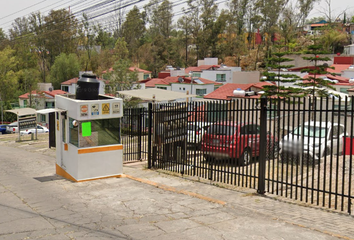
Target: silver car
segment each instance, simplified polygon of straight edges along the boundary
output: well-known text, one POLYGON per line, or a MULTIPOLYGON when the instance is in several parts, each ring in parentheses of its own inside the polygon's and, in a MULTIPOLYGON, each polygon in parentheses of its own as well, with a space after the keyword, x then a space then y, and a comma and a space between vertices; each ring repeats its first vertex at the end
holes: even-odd
POLYGON ((287 135, 279 142, 280 152, 283 157, 287 154, 296 155, 303 153, 309 157, 315 160, 317 160, 322 157, 329 154, 334 154, 338 153, 341 154, 343 150, 343 138, 346 134, 344 130, 344 125, 336 123, 326 122, 319 122, 309 121, 311 122, 306 122, 302 125, 297 127, 291 132, 287 135))

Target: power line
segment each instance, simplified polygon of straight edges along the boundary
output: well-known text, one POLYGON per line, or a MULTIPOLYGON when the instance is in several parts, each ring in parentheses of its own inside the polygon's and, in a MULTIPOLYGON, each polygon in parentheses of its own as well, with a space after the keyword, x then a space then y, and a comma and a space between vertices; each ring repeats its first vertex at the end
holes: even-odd
POLYGON ((40 4, 46 1, 47 0, 43 0, 43 1, 37 3, 22 9, 18 11, 12 13, 8 15, 1 18, 0 19, 1 20, 8 17, 23 11, 28 9, 32 7, 40 4))

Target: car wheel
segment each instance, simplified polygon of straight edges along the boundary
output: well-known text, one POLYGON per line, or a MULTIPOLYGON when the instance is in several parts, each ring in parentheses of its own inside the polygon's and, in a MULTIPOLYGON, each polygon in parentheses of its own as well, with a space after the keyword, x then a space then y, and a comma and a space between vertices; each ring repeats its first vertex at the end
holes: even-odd
POLYGON ((244 149, 244 150, 239 160, 240 164, 243 166, 249 165, 252 161, 252 157, 251 152, 249 148, 248 148, 244 149))

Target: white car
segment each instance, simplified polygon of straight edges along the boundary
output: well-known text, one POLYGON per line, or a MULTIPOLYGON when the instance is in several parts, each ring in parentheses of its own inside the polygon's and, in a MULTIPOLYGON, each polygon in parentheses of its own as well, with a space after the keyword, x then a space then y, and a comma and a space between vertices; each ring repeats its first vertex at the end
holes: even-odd
POLYGON ((189 144, 196 145, 199 149, 203 136, 208 128, 210 127, 211 123, 205 122, 189 122, 187 126, 187 143, 189 144))
POLYGON ((287 135, 279 142, 280 152, 283 158, 287 156, 296 155, 302 152, 307 156, 307 152, 310 159, 317 160, 329 154, 341 154, 343 150, 343 137, 347 135, 344 131, 344 125, 336 123, 326 122, 319 122, 309 121, 311 122, 306 122, 301 126, 296 127, 294 130, 287 135))
MULTIPOLYGON (((42 133, 48 133, 49 131, 49 129, 43 126, 37 125, 37 134, 42 133)), ((28 129, 20 132, 21 135, 34 134, 35 134, 35 130, 36 132, 35 128, 31 128, 33 129, 28 129)))
POLYGON ((6 131, 8 133, 18 133, 18 122, 16 121, 17 122, 13 122, 8 125, 7 124, 6 131))

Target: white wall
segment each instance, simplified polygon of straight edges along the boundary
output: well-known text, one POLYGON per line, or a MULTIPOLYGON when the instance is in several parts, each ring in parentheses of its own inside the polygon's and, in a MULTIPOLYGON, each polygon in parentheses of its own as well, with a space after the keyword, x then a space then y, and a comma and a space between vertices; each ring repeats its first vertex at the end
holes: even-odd
POLYGON ((216 81, 217 77, 217 74, 225 74, 226 76, 226 82, 220 82, 224 84, 229 83, 233 82, 232 81, 232 74, 231 70, 206 70, 201 72, 201 78, 204 78, 213 81, 217 82, 216 81))
MULTIPOLYGON (((186 93, 187 93, 187 91, 192 95, 196 95, 197 89, 206 89, 206 94, 208 94, 214 91, 214 84, 188 84, 172 83, 171 86, 171 91, 186 93)), ((191 99, 195 99, 197 98, 193 98, 191 99)))
POLYGON ((354 78, 354 69, 350 69, 352 70, 343 70, 341 76, 343 77, 350 78, 354 78))
MULTIPOLYGON (((76 93, 77 85, 78 84, 74 83, 70 85, 61 85, 63 86, 67 86, 69 87, 69 91, 67 91, 71 94, 75 94, 76 93)), ((106 85, 104 81, 100 80, 99 81, 100 85, 99 86, 99 94, 100 94, 104 95, 105 93, 105 87, 106 85)))

